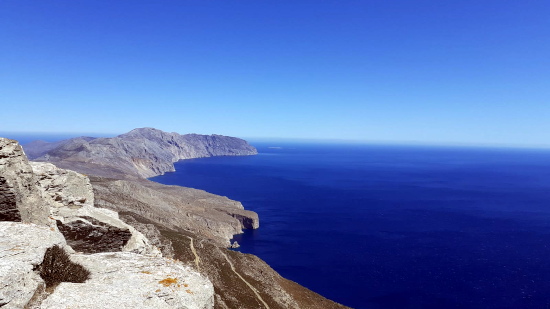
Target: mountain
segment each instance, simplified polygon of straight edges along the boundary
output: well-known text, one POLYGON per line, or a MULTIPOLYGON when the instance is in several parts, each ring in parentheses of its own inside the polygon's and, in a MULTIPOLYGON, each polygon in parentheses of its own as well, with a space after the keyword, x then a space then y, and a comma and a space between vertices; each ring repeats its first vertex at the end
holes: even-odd
POLYGON ((174 162, 185 159, 219 156, 236 156, 257 154, 257 150, 244 140, 238 138, 219 135, 209 135, 168 133, 154 128, 139 128, 112 138, 92 138, 86 137, 76 138, 54 143, 35 142, 24 145, 25 152, 31 154, 30 158, 38 161, 51 162, 60 167, 78 171, 87 174, 113 178, 147 178, 174 171, 174 162))
POLYGON ((28 158, 32 160, 37 158, 56 148, 61 146, 67 143, 72 143, 76 142, 80 140, 87 142, 96 138, 92 137, 78 137, 74 138, 55 142, 48 142, 40 140, 33 141, 24 145, 25 152, 28 158))

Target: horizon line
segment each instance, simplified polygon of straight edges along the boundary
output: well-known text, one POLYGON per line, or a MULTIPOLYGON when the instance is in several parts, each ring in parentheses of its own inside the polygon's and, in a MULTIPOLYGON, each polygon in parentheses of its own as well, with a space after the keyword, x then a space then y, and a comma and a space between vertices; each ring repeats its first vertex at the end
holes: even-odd
MULTIPOLYGON (((527 149, 550 149, 550 144, 540 145, 542 144, 525 144, 503 143, 492 143, 470 142, 436 141, 385 140, 363 139, 329 138, 295 137, 250 137, 239 137, 247 141, 264 142, 281 142, 328 143, 355 144, 371 145, 420 146, 457 147, 484 148, 504 148, 527 149)), ((0 131, 0 137, 4 137, 5 134, 21 135, 21 137, 31 137, 35 135, 39 141, 41 137, 58 137, 57 141, 74 137, 115 137, 124 133, 71 132, 47 132, 25 131, 0 131)), ((177 133, 180 134, 203 134, 201 133, 177 133)))

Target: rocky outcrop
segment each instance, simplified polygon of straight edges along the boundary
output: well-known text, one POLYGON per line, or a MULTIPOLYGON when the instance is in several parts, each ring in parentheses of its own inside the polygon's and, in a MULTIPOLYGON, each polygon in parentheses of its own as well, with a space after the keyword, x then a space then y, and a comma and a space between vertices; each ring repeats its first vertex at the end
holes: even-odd
POLYGON ((75 172, 60 169, 48 163, 34 163, 30 165, 17 142, 0 138, 0 169, 2 180, 0 206, 5 215, 0 223, 0 307, 5 308, 167 308, 213 308, 214 297, 212 284, 207 279, 180 262, 161 257, 159 251, 136 229, 120 220, 117 213, 111 210, 93 207, 93 192, 88 177, 75 172), (76 254, 74 249, 85 252, 95 254, 76 254), (9 218, 21 222, 8 222, 9 218), (122 250, 127 252, 109 252, 122 250), (107 251, 109 253, 93 253, 107 251))
POLYGON ((88 177, 73 171, 61 169, 49 163, 37 162, 30 162, 36 178, 39 190, 50 199, 50 218, 55 220, 57 228, 62 232, 70 246, 76 250, 87 253, 122 251, 127 251, 148 254, 158 254, 158 250, 149 244, 147 239, 133 227, 120 220, 117 213, 111 210, 94 207, 94 195, 92 186, 88 177))
POLYGON ((3 308, 41 308, 45 309, 72 308, 113 308, 122 309, 145 308, 170 308, 209 309, 214 307, 214 296, 212 283, 207 279, 180 262, 164 258, 127 252, 66 255, 65 251, 72 251, 67 246, 62 234, 48 227, 12 222, 0 222, 0 302, 3 308), (59 263, 63 256, 67 256, 71 260, 59 263), (85 280, 81 280, 77 272, 84 273, 85 280), (52 253, 61 250, 62 256, 58 253, 52 256, 52 253), (54 282, 54 286, 48 286, 47 282, 54 282))
POLYGON ((72 308, 88 309, 103 308, 158 308, 169 309, 173 308, 190 309, 211 309, 214 305, 214 295, 213 287, 211 282, 188 267, 177 261, 124 252, 116 253, 102 253, 90 255, 76 254, 71 256, 71 260, 89 270, 91 274, 90 279, 83 284, 67 282, 60 283, 54 293, 42 302, 40 308, 45 309, 72 308))
POLYGON ((46 250, 51 247, 58 245, 65 246, 65 240, 60 233, 45 226, 39 226, 32 224, 25 224, 13 222, 0 222, 0 304, 4 304, 5 308, 23 308, 46 287, 44 282, 38 273, 33 270, 42 263, 46 250))
POLYGON ((20 212, 17 206, 16 200, 16 196, 6 179, 0 176, 0 220, 5 221, 16 221, 20 222, 22 220, 20 212))
POLYGON ((163 256, 169 258, 174 258, 174 250, 171 242, 163 237, 160 232, 155 225, 146 223, 138 222, 132 215, 124 214, 120 216, 122 220, 135 228, 146 236, 150 243, 161 251, 163 256))
POLYGON ((80 252, 89 253, 105 252, 122 251, 132 236, 132 233, 127 229, 123 229, 115 227, 89 217, 85 217, 64 224, 57 220, 57 226, 60 231, 73 249, 80 252))
POLYGON ((112 178, 124 178, 135 177, 146 178, 163 174, 175 170, 173 163, 183 159, 217 156, 236 156, 257 154, 257 150, 245 141, 239 138, 217 135, 206 135, 190 134, 182 135, 175 133, 170 133, 151 128, 139 128, 113 138, 80 138, 59 142, 59 146, 51 148, 49 144, 39 143, 25 145, 33 154, 42 155, 35 160, 51 162, 60 167, 66 168, 83 173, 112 178))
POLYGON ((28 160, 20 145, 14 140, 0 138, 0 202, 0 221, 19 221, 46 225, 52 223, 48 220, 49 210, 49 200, 44 197, 43 193, 37 186, 37 179, 33 172, 28 160))

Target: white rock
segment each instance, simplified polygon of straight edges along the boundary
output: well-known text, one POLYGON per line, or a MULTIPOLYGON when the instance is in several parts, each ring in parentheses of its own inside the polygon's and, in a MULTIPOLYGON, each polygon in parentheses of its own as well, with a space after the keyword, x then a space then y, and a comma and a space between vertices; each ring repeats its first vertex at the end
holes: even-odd
POLYGON ((46 309, 71 308, 87 309, 96 308, 114 308, 118 309, 133 308, 167 308, 206 309, 213 308, 214 292, 211 282, 180 262, 162 258, 141 255, 128 252, 117 252, 115 253, 100 253, 89 255, 72 255, 71 260, 86 267, 91 273, 91 278, 84 283, 61 283, 54 292, 42 303, 41 308, 46 309))
POLYGON ((29 301, 35 293, 39 286, 43 285, 43 281, 38 274, 33 271, 34 266, 41 264, 43 259, 46 249, 55 245, 65 247, 65 239, 58 231, 52 230, 48 227, 14 222, 0 222, 0 303, 7 303, 3 308, 23 308, 29 301))
POLYGON ((6 187, 4 189, 13 192, 17 211, 20 215, 20 220, 9 220, 12 221, 19 221, 38 224, 47 225, 51 223, 48 219, 49 211, 49 200, 36 186, 37 180, 21 147, 16 141, 4 138, 0 138, 0 178, 6 187))
POLYGON ((87 176, 70 170, 61 169, 50 163, 38 162, 30 162, 33 172, 39 180, 40 186, 45 195, 51 198, 52 207, 50 207, 51 215, 54 219, 67 223, 78 220, 86 222, 88 220, 82 220, 83 217, 90 217, 107 224, 121 229, 125 229, 129 230, 132 236, 121 250, 126 251, 159 256, 161 253, 156 247, 152 246, 144 235, 131 226, 119 219, 117 212, 107 209, 94 207, 94 198, 93 189, 87 176))

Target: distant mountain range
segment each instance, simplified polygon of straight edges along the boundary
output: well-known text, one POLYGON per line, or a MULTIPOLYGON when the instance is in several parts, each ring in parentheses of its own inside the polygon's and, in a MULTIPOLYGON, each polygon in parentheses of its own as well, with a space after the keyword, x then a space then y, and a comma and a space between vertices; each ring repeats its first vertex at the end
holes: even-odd
POLYGON ((40 141, 36 141, 23 145, 25 152, 29 158, 38 161, 51 162, 61 167, 87 174, 113 178, 146 178, 164 174, 175 170, 173 163, 183 159, 199 158, 217 156, 231 156, 256 155, 258 151, 244 140, 238 138, 219 135, 209 135, 168 133, 154 128, 138 128, 124 134, 111 138, 80 137, 51 143, 40 141))

